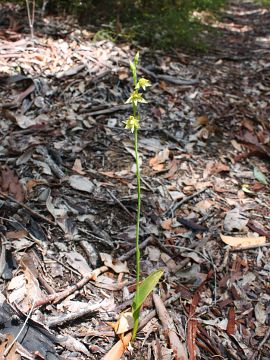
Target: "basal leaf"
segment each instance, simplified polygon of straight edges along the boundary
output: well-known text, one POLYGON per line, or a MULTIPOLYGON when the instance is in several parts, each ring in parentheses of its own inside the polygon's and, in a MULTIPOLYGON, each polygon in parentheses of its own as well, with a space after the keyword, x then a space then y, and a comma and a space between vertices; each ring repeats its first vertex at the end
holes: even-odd
POLYGON ((150 274, 142 283, 139 287, 139 292, 135 294, 134 300, 132 306, 132 312, 134 313, 141 308, 141 307, 143 303, 147 297, 153 290, 164 272, 164 270, 160 269, 158 269, 150 274))
POLYGON ((134 321, 134 325, 133 329, 132 338, 134 340, 136 336, 137 331, 139 322, 139 317, 140 309, 144 301, 147 297, 153 290, 161 277, 162 276, 164 271, 162 269, 158 269, 149 275, 142 283, 139 287, 138 291, 136 291, 132 306, 132 313, 134 321))

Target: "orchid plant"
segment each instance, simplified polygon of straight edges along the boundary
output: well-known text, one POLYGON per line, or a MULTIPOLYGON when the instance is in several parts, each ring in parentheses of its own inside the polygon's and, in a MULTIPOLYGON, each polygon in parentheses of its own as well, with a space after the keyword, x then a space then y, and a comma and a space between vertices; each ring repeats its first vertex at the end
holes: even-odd
POLYGON ((139 315, 141 307, 144 301, 154 288, 163 274, 163 270, 159 269, 153 272, 141 283, 140 278, 140 261, 141 257, 140 255, 139 238, 141 203, 141 182, 139 158, 138 147, 138 131, 141 125, 141 117, 139 111, 139 104, 146 104, 147 102, 143 96, 142 90, 145 91, 147 87, 151 86, 150 81, 142 77, 138 81, 137 74, 137 67, 139 60, 139 52, 135 56, 134 61, 130 61, 130 68, 132 73, 134 88, 126 102, 132 104, 133 113, 129 117, 124 123, 126 129, 130 130, 134 135, 134 144, 136 168, 137 186, 137 206, 136 229, 136 291, 132 306, 132 314, 134 323, 132 337, 133 341, 135 338, 137 333, 139 322, 139 315))

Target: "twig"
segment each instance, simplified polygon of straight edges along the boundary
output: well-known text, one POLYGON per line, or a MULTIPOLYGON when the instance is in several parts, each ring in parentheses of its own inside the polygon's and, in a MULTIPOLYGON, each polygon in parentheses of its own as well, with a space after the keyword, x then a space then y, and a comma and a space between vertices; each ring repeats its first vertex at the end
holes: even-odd
MULTIPOLYGON (((80 273, 80 272, 74 269, 70 266, 65 263, 65 262, 60 260, 56 257, 54 256, 50 256, 47 252, 46 257, 48 258, 53 262, 55 263, 56 262, 63 266, 64 268, 68 270, 72 273, 78 276, 82 275, 80 273)), ((55 291, 54 292, 55 294, 55 291)))
POLYGON ((141 182, 145 185, 147 189, 153 193, 155 193, 155 192, 151 186, 151 185, 148 184, 146 180, 142 177, 141 178, 141 182))
POLYGON ((178 209, 180 206, 189 201, 195 197, 199 195, 207 190, 207 188, 202 188, 204 189, 201 189, 192 194, 193 195, 188 196, 180 201, 178 202, 173 202, 169 209, 164 212, 163 216, 169 215, 168 214, 170 211, 172 216, 176 209, 178 209))
POLYGON ((90 227, 92 231, 95 234, 90 233, 92 237, 93 237, 100 241, 101 242, 105 243, 112 248, 114 248, 114 245, 110 236, 105 230, 100 230, 100 228, 95 224, 96 223, 88 218, 84 220, 90 227))
POLYGON ((175 136, 167 130, 163 128, 160 128, 156 130, 162 133, 166 136, 171 140, 177 143, 182 147, 184 148, 185 146, 184 141, 181 140, 175 136))
MULTIPOLYGON (((147 314, 139 324, 138 330, 140 331, 141 330, 155 317, 157 313, 156 310, 152 310, 149 314, 147 314)), ((165 305, 167 306, 171 304, 181 298, 181 293, 177 293, 179 294, 174 295, 165 301, 165 305)))
POLYGON ((85 336, 92 337, 106 337, 104 338, 110 337, 115 338, 115 332, 113 330, 109 331, 101 330, 93 330, 89 329, 84 332, 79 332, 74 334, 75 338, 82 337, 87 337, 85 336))
POLYGON ((187 350, 186 349, 183 343, 182 343, 177 335, 176 330, 174 323, 167 310, 159 295, 158 295, 154 293, 153 298, 157 313, 160 320, 164 329, 164 331, 167 335, 169 339, 170 347, 171 348, 176 359, 188 360, 187 350))
POLYGON ((230 251, 229 247, 226 247, 225 249, 225 253, 224 253, 222 262, 221 263, 217 268, 217 271, 221 273, 226 267, 228 263, 229 255, 229 249, 230 251))
POLYGON ((0 192, 0 196, 4 197, 4 198, 9 200, 15 203, 25 209, 29 211, 30 213, 39 218, 54 226, 55 226, 55 222, 42 215, 38 213, 28 206, 20 202, 12 197, 8 195, 7 195, 1 191, 0 192))
POLYGON ((118 205, 134 220, 134 216, 130 213, 128 209, 122 204, 120 200, 116 198, 114 194, 108 189, 106 187, 106 190, 109 194, 113 200, 115 200, 118 205))
POLYGON ((209 251, 208 253, 210 260, 210 261, 208 260, 212 266, 213 267, 214 277, 214 303, 216 306, 217 300, 217 269, 215 264, 211 253, 209 251))
POLYGON ((86 113, 89 115, 94 116, 108 114, 120 111, 121 110, 127 110, 131 108, 130 104, 125 104, 123 105, 119 105, 108 108, 107 108, 100 110, 95 111, 91 111, 91 109, 84 109, 79 113, 86 113))
MULTIPOLYGON (((96 235, 91 231, 86 230, 84 229, 80 229, 81 232, 87 235, 87 238, 83 240, 81 238, 75 239, 71 239, 66 241, 75 242, 79 242, 81 247, 81 243, 84 242, 99 243, 103 244, 108 247, 112 249, 114 249, 115 246, 113 242, 109 239, 101 238, 101 237, 96 235), (90 236, 91 238, 91 239, 89 238, 90 236)), ((86 220, 85 221, 86 223, 86 220)))
POLYGON ((22 333, 27 323, 30 318, 35 307, 35 302, 34 300, 31 308, 21 328, 19 332, 15 338, 14 338, 12 342, 4 352, 4 357, 6 357, 12 348, 15 343, 18 339, 22 333))
MULTIPOLYGON (((128 259, 136 253, 136 249, 134 248, 128 251, 128 252, 121 256, 119 258, 120 261, 124 261, 128 259)), ((139 247, 140 249, 144 249, 147 245, 154 241, 152 237, 150 235, 147 239, 140 243, 139 247)))

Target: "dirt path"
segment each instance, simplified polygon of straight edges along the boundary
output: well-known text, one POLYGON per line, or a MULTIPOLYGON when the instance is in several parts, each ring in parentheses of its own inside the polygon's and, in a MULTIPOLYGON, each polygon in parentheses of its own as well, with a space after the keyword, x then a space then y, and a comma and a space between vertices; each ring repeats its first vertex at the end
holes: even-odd
MULTIPOLYGON (((4 353, 21 328, 26 314, 33 311, 32 318, 23 330, 25 335, 16 342, 11 351, 39 352, 42 358, 85 359, 101 359, 117 340, 108 322, 114 321, 131 303, 135 285, 134 252, 136 193, 132 136, 124 129, 123 122, 130 114, 130 108, 125 103, 132 85, 128 62, 134 55, 135 49, 129 44, 116 45, 106 40, 94 43, 92 33, 51 17, 45 23, 37 20, 35 43, 31 42, 23 32, 27 28, 19 27, 22 33, 0 26, 0 176, 1 291, 0 304, 1 334, 7 334, 0 346, 0 353, 4 353), (19 316, 17 321, 9 321, 14 312, 19 316)), ((206 53, 186 53, 183 49, 167 54, 140 49, 142 62, 141 75, 150 79, 153 85, 146 94, 149 104, 143 107, 139 144, 142 176, 142 206, 140 239, 143 244, 141 268, 143 277, 158 267, 164 268, 165 275, 157 290, 168 310, 179 338, 193 359, 269 360, 269 273, 270 203, 269 199, 270 79, 270 11, 250 2, 233 1, 220 20, 212 24, 218 31, 206 53)), ((133 352, 126 351, 125 359, 172 359, 170 345, 155 313, 155 305, 150 297, 142 311, 142 320, 148 319, 133 345, 133 352)))

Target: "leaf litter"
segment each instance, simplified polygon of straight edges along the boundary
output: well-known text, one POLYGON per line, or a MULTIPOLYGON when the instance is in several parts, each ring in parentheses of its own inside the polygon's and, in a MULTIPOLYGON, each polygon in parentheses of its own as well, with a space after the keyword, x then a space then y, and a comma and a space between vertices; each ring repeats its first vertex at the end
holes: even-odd
MULTIPOLYGON (((139 141, 140 163, 142 173, 141 266, 144 278, 154 269, 163 268, 165 273, 157 294, 150 295, 143 305, 139 335, 132 348, 128 347, 131 324, 129 314, 135 289, 134 256, 134 221, 136 208, 134 155, 131 140, 122 128, 130 106, 124 104, 131 86, 128 61, 134 56, 132 44, 115 44, 107 40, 93 41, 93 34, 62 18, 61 31, 55 18, 36 19, 37 38, 33 44, 23 32, 8 31, 0 24, 0 82, 1 104, 0 182, 1 236, 0 273, 2 336, 1 351, 6 351, 33 306, 32 318, 27 323, 25 340, 17 339, 9 356, 13 358, 31 358, 35 352, 45 359, 49 352, 53 358, 124 359, 177 358, 208 359, 213 356, 228 359, 269 359, 269 347, 269 219, 269 52, 261 38, 268 36, 269 12, 251 3, 233 1, 217 26, 222 33, 205 54, 187 53, 183 48, 168 54, 151 52, 146 48, 140 48, 142 61, 141 74, 147 76, 151 67, 153 90, 146 95, 151 106, 141 111, 144 120, 139 141), (110 326, 112 322, 120 325, 121 341, 110 326), (252 23, 256 25, 251 33, 245 31, 252 23), (17 73, 19 63, 23 74, 17 73), (18 319, 11 324, 10 317, 18 319)), ((0 14, 5 11, 5 4, 0 4, 0 14)), ((27 30, 26 17, 22 29, 27 30)))

